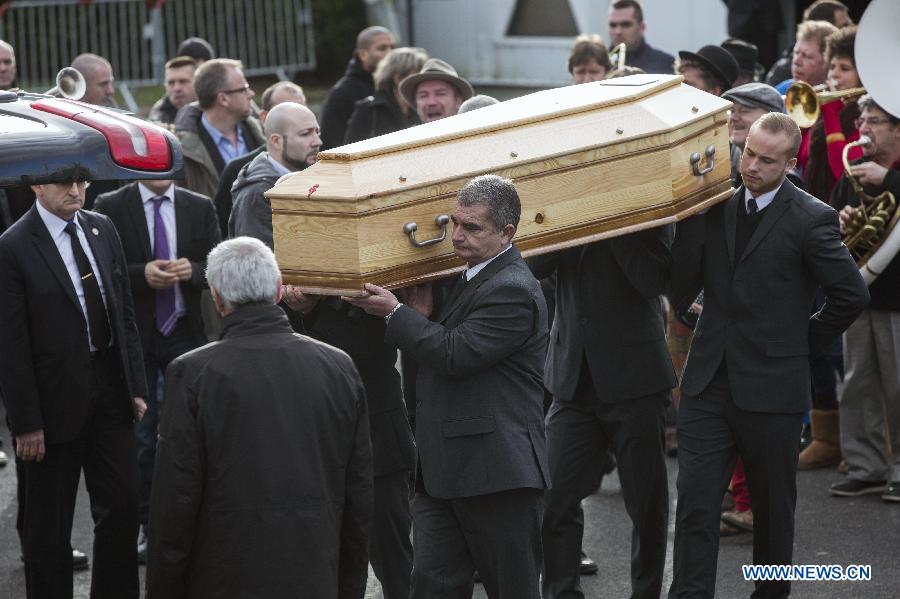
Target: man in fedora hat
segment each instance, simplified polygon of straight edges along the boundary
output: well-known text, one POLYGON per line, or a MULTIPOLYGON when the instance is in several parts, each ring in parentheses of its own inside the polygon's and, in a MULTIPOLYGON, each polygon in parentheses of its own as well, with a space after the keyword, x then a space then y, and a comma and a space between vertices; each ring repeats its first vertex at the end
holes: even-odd
POLYGON ((722 47, 713 45, 706 45, 696 52, 678 51, 679 59, 676 64, 676 72, 684 77, 684 82, 696 88, 718 96, 733 86, 734 80, 738 77, 739 71, 738 63, 730 53, 722 47))
POLYGON ((758 61, 758 47, 753 44, 737 38, 730 38, 721 43, 721 47, 728 51, 736 61, 738 63, 739 73, 733 84, 735 87, 758 81, 764 70, 762 66, 758 61))
POLYGON ((402 96, 408 104, 416 110, 420 119, 424 123, 437 120, 457 114, 461 104, 474 95, 474 90, 466 80, 459 77, 456 70, 443 60, 432 58, 425 63, 419 73, 406 77, 400 84, 399 88, 402 96))

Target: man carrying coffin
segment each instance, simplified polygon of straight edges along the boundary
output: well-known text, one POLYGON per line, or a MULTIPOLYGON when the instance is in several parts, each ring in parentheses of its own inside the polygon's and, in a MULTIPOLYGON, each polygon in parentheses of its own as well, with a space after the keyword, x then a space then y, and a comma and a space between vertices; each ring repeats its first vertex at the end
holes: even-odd
POLYGON ((542 380, 546 341, 547 311, 541 288, 512 242, 520 218, 521 204, 512 182, 490 174, 472 180, 461 190, 452 217, 454 250, 468 265, 431 321, 432 297, 428 286, 412 288, 402 304, 390 291, 368 284, 366 297, 344 299, 387 321, 385 341, 417 356, 417 435, 419 457, 414 508, 414 565, 410 598, 471 597, 475 568, 480 574, 489 597, 539 598, 543 494, 549 483, 542 418, 543 391, 542 380))

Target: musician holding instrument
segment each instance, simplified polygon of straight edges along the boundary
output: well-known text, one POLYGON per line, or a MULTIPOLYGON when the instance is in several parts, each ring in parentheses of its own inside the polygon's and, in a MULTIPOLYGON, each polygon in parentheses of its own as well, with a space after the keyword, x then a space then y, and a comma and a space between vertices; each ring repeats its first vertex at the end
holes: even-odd
MULTIPOLYGON (((827 203, 835 184, 843 172, 841 156, 845 146, 860 138, 854 121, 860 116, 855 100, 864 93, 856 67, 854 47, 857 31, 857 26, 849 26, 837 30, 826 38, 825 60, 828 65, 827 85, 831 90, 818 92, 811 88, 796 83, 787 93, 792 105, 799 104, 804 110, 791 110, 801 127, 808 127, 808 158, 803 174, 805 189, 817 198, 827 203)), ((837 378, 843 376, 842 350, 839 339, 829 352, 811 362, 813 394, 809 422, 811 441, 799 456, 798 469, 834 468, 841 462, 839 410, 837 395, 837 378)), ((863 152, 854 145, 849 151, 852 158, 859 158, 863 152)), ((813 310, 817 311, 821 308, 824 297, 819 292, 813 310)))
MULTIPOLYGON (((870 259, 861 268, 873 270, 869 276, 878 276, 870 285, 871 303, 844 335, 844 353, 846 374, 840 407, 842 449, 849 469, 846 479, 831 486, 833 496, 855 496, 872 493, 882 493, 882 500, 900 503, 900 362, 900 258, 895 255, 882 272, 870 259), (885 449, 889 444, 893 457, 890 461, 885 449)), ((855 243, 856 219, 865 215, 870 226, 879 226, 879 218, 888 222, 885 236, 890 230, 889 225, 897 220, 896 202, 900 197, 900 118, 888 112, 868 94, 857 101, 861 112, 858 124, 864 157, 849 164, 849 168, 836 185, 831 200, 832 205, 840 211, 840 222, 845 241, 860 263, 864 247, 878 242, 855 243), (886 214, 876 214, 892 204, 894 209, 886 214)))
MULTIPOLYGON (((855 100, 864 93, 855 65, 854 46, 857 29, 855 25, 840 29, 827 37, 825 55, 828 66, 827 84, 832 92, 819 94, 819 118, 813 123, 809 133, 809 154, 804 173, 804 180, 807 189, 813 196, 827 202, 834 185, 843 173, 841 157, 844 146, 860 137, 854 122, 860 115, 855 100)), ((862 151, 855 147, 850 154, 851 159, 862 157, 862 151)))

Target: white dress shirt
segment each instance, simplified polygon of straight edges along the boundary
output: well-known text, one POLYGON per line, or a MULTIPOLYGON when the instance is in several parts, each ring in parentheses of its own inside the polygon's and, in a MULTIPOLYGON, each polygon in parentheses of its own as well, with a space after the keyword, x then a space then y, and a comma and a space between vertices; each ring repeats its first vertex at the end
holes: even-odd
MULTIPOLYGON (((37 210, 59 252, 73 285, 81 306, 86 325, 88 321, 86 300, 80 272, 72 250, 71 236, 65 231, 68 221, 62 219, 48 211, 41 205, 40 201, 35 201, 37 210)), ((88 259, 99 286, 104 304, 108 305, 103 279, 79 218, 76 214, 75 222, 79 241, 88 259)), ((86 326, 91 352, 102 348, 95 347, 90 337, 90 327, 86 326)), ((97 229, 91 229, 91 234, 96 236, 97 229)))
MULTIPOLYGON (((777 194, 781 187, 781 186, 771 191, 764 193, 759 196, 755 197, 758 211, 761 211, 769 205, 777 194)), ((750 199, 754 197, 752 193, 747 189, 745 187, 745 195, 744 199, 745 205, 745 212, 749 214, 749 210, 746 210, 750 199)))
MULTIPOLYGON (((175 209, 174 205, 175 199, 174 183, 160 196, 167 198, 160 204, 160 213, 166 229, 166 236, 171 261, 177 259, 177 235, 175 209)), ((142 200, 152 253, 155 249, 155 211, 152 199, 159 196, 139 182, 138 189, 142 200)), ((175 293, 175 305, 177 317, 181 318, 186 312, 180 287, 178 283, 174 287, 175 293)))
POLYGON ((513 246, 510 242, 506 247, 493 257, 474 266, 467 269, 464 274, 466 278, 466 282, 470 281, 473 278, 484 268, 491 262, 507 251, 513 246))

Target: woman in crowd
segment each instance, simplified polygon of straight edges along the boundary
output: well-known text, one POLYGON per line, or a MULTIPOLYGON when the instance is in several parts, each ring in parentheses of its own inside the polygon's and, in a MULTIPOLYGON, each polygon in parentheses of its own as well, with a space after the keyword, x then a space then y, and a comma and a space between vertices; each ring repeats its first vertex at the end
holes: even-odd
POLYGON ((397 131, 420 123, 415 110, 406 103, 399 92, 399 82, 409 75, 418 73, 428 58, 427 54, 423 49, 414 47, 404 47, 391 50, 377 67, 373 76, 376 90, 375 94, 357 102, 353 113, 350 118, 344 142, 350 143, 397 131))
POLYGON ((608 51, 602 38, 596 34, 578 36, 570 52, 567 68, 575 84, 584 83, 603 80, 613 68, 610 60, 608 51))

